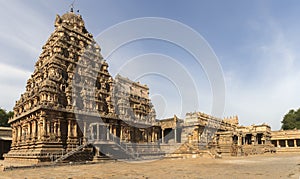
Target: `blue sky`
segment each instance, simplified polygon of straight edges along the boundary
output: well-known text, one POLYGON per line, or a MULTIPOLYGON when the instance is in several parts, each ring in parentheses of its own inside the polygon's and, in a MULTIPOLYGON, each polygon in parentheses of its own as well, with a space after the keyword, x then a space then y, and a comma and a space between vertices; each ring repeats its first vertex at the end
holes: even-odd
MULTIPOLYGON (((300 2, 295 0, 285 1, 274 0, 270 1, 241 1, 237 0, 219 1, 199 1, 153 0, 149 1, 141 0, 130 0, 126 1, 116 0, 76 0, 74 9, 79 9, 87 28, 95 37, 103 31, 111 26, 126 20, 143 17, 162 17, 178 21, 192 28, 204 37, 214 51, 222 67, 226 86, 226 96, 224 116, 238 115, 242 125, 260 124, 264 122, 269 123, 274 130, 280 129, 282 117, 290 108, 300 108, 300 97, 298 93, 300 86, 300 55, 298 47, 300 47, 300 23, 298 23, 300 16, 300 2)), ((26 81, 33 71, 34 65, 40 53, 42 47, 54 29, 53 25, 56 14, 62 14, 68 11, 72 0, 28 0, 24 1, 18 0, 0 0, 1 29, 0 40, 0 84, 2 92, 0 96, 0 106, 11 111, 15 102, 24 91, 26 81)), ((204 70, 193 65, 191 54, 170 43, 154 40, 142 40, 137 42, 133 42, 121 48, 108 59, 111 74, 115 75, 128 60, 143 54, 162 54, 177 60, 193 76, 199 95, 195 104, 186 105, 192 111, 201 111, 211 113, 212 95, 208 80, 204 70)), ((181 103, 177 89, 167 80, 157 76, 147 76, 139 80, 149 85, 155 106, 161 106, 157 111, 161 117, 168 117, 174 113, 183 116, 188 109, 183 110, 177 104, 181 103)), ((155 57, 150 55, 142 60, 149 60, 155 57)))

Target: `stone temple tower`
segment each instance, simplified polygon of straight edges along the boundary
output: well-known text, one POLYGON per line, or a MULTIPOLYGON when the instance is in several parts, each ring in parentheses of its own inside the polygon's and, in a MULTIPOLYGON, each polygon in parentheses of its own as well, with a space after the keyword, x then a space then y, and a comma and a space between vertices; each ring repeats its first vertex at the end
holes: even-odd
POLYGON ((49 160, 49 154, 54 155, 70 151, 74 147, 81 145, 86 140, 85 136, 87 132, 86 125, 87 118, 90 120, 99 120, 99 114, 104 118, 111 118, 115 116, 111 103, 110 98, 113 80, 107 70, 108 65, 100 54, 100 48, 96 43, 92 36, 87 30, 81 16, 71 11, 61 16, 57 15, 55 22, 55 29, 43 47, 41 55, 35 65, 35 69, 27 83, 26 90, 16 102, 14 109, 14 117, 8 121, 12 127, 12 140, 11 151, 5 155, 5 160, 29 160, 33 162, 41 162, 49 160))
POLYGON ((121 141, 142 143, 157 142, 160 137, 160 128, 155 118, 155 111, 149 97, 149 87, 119 76, 114 81, 108 71, 108 65, 100 53, 101 49, 86 28, 82 16, 71 11, 61 16, 57 15, 54 26, 55 30, 42 48, 42 52, 35 65, 35 70, 27 82, 26 90, 16 102, 14 109, 14 117, 8 121, 12 128, 12 140, 11 151, 4 156, 5 160, 22 161, 37 163, 57 159, 62 160, 69 156, 85 161, 85 155, 89 159, 94 155, 110 155, 112 150, 100 151, 104 143, 115 142, 117 146, 121 141))

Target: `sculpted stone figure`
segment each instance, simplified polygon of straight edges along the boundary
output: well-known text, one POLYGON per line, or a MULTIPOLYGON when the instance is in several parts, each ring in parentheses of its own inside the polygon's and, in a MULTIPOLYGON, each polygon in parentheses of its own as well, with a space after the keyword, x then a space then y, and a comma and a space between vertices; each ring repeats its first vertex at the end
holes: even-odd
POLYGON ((62 20, 61 18, 57 13, 55 21, 55 27, 57 27, 61 24, 62 20))

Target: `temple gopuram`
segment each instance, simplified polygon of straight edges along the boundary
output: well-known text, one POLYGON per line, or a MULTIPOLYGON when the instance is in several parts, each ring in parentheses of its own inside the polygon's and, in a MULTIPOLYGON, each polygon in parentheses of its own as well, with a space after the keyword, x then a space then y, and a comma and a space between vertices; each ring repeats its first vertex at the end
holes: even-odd
MULTIPOLYGON (((55 29, 43 47, 40 55, 35 65, 34 71, 27 82, 26 90, 16 102, 14 109, 14 117, 9 120, 12 130, 12 142, 10 151, 4 155, 6 161, 29 162, 33 163, 48 162, 82 161, 95 160, 106 158, 123 159, 146 159, 171 155, 191 155, 207 153, 213 156, 217 156, 221 153, 236 154, 252 154, 248 150, 254 151, 259 145, 259 152, 269 150, 270 142, 270 127, 266 125, 243 127, 239 125, 237 116, 221 119, 199 112, 187 113, 184 120, 176 116, 166 119, 157 120, 154 107, 149 96, 149 90, 148 86, 118 75, 114 79, 109 73, 107 63, 100 53, 101 49, 94 39, 92 34, 87 31, 82 16, 71 11, 61 16, 57 15, 54 25, 55 29)), ((300 144, 296 140, 296 146, 300 144)))

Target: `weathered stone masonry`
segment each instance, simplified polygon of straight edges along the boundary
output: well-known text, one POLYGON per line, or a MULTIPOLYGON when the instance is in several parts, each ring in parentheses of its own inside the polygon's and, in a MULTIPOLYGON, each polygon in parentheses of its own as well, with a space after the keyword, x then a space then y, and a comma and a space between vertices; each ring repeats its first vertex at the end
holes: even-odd
POLYGON ((12 140, 11 151, 5 156, 7 160, 17 159, 31 160, 35 162, 49 161, 49 154, 54 155, 58 155, 71 150, 75 147, 89 140, 109 139, 108 131, 123 140, 128 141, 156 141, 159 137, 159 130, 155 125, 155 112, 149 98, 149 89, 145 86, 131 81, 119 76, 115 82, 108 71, 108 65, 100 53, 101 49, 87 30, 81 16, 72 12, 68 12, 62 16, 57 15, 55 22, 55 29, 43 47, 43 51, 35 65, 35 69, 27 83, 25 92, 17 102, 14 108, 14 118, 9 120, 12 127, 12 140), (144 127, 132 127, 129 123, 133 121, 140 121, 144 127), (122 91, 123 86, 127 86, 128 90, 122 91), (133 109, 131 111, 124 108, 133 109), (120 89, 122 92, 115 91, 120 89))

